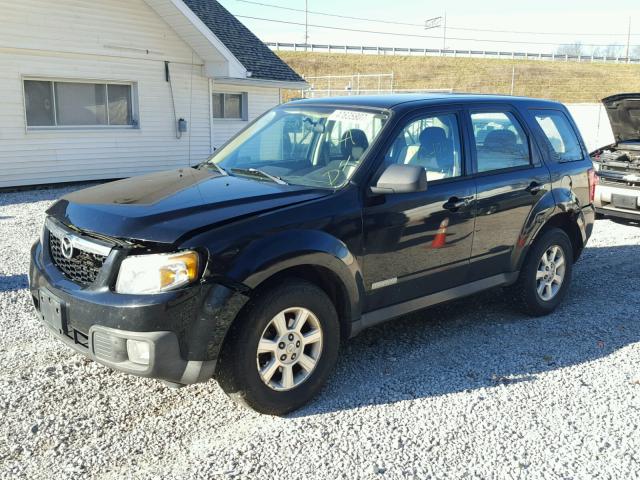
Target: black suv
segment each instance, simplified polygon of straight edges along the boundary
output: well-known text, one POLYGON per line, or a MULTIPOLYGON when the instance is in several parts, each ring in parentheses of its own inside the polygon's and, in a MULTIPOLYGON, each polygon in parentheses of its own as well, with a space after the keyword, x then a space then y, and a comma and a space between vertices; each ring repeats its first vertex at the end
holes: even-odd
POLYGON ((319 391, 334 367, 341 342, 368 327, 409 312, 502 285, 527 313, 538 316, 551 312, 567 293, 573 266, 591 234, 594 219, 592 162, 569 114, 562 104, 528 98, 457 95, 349 97, 289 102, 264 114, 199 166, 123 180, 71 193, 50 207, 41 238, 32 248, 30 286, 36 310, 43 323, 70 347, 111 368, 182 385, 216 379, 230 396, 263 413, 282 414, 303 405, 319 391))

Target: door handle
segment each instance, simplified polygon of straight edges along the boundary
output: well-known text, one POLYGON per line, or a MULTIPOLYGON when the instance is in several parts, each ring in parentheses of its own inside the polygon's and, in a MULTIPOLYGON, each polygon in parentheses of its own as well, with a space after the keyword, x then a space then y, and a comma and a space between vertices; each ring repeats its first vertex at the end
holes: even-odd
POLYGON ((525 190, 534 195, 538 193, 542 190, 543 186, 543 185, 533 180, 525 190))
POLYGON ((471 200, 473 200, 474 196, 464 197, 457 197, 453 196, 443 206, 443 208, 451 211, 455 211, 461 208, 466 207, 470 204, 471 200))

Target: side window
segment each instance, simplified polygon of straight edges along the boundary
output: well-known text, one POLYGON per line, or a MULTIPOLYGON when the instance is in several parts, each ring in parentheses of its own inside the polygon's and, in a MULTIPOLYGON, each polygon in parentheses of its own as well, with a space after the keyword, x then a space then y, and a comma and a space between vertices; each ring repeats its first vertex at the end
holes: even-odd
POLYGON ((545 110, 532 111, 537 122, 543 131, 549 141, 556 158, 560 162, 578 161, 583 159, 583 152, 575 132, 564 113, 559 111, 545 110))
POLYGON ((457 116, 453 114, 443 114, 441 115, 432 115, 411 121, 397 136, 385 157, 385 164, 405 164, 422 166, 427 172, 427 180, 431 181, 454 177, 462 175, 462 161, 460 137, 457 116))
POLYGON ((485 113, 478 112, 470 114, 475 138, 477 156, 477 166, 478 172, 484 172, 522 166, 530 165, 531 161, 528 139, 520 124, 512 114, 507 112, 499 112, 485 113))

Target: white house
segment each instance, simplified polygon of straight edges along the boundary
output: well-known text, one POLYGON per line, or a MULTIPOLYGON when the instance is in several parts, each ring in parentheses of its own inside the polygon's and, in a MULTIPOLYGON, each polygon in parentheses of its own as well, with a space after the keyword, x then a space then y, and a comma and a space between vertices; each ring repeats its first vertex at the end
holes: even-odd
POLYGON ((58 0, 0 1, 0 187, 123 177, 199 163, 253 118, 279 103, 281 89, 299 89, 307 84, 233 16, 214 0, 58 0))

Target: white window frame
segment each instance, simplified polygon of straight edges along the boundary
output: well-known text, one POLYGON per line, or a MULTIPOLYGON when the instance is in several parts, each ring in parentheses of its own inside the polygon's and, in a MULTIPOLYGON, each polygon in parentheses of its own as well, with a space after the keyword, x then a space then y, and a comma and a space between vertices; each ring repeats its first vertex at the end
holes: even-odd
MULTIPOLYGON (((211 91, 210 96, 210 103, 211 107, 210 111, 212 120, 217 122, 240 121, 244 122, 248 121, 248 92, 244 91, 232 91, 218 90, 214 88, 211 91), (241 117, 213 117, 213 94, 220 95, 241 95, 241 117)), ((224 104, 223 106, 223 116, 224 114, 224 104)))
MULTIPOLYGON (((47 77, 24 75, 21 78, 23 101, 24 124, 27 132, 54 130, 55 131, 71 130, 75 131, 80 130, 136 130, 141 129, 139 115, 138 96, 138 83, 134 81, 111 80, 103 79, 47 77), (131 118, 133 123, 129 125, 59 125, 29 126, 27 120, 26 96, 25 81, 35 81, 50 82, 52 90, 54 90, 54 83, 76 83, 95 84, 116 85, 126 85, 131 87, 131 118)), ((54 122, 57 122, 56 116, 57 116, 55 101, 55 91, 52 91, 52 95, 54 122)), ((108 106, 108 88, 105 88, 105 100, 108 106)), ((107 107, 107 122, 109 113, 107 107)))

